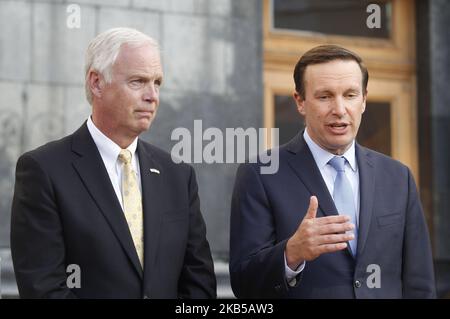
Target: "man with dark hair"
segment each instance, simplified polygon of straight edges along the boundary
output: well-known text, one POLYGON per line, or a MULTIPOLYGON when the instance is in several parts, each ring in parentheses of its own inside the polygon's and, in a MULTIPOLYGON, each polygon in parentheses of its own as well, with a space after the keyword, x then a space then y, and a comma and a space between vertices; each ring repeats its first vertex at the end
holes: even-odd
POLYGON ((368 77, 369 79, 368 71, 361 58, 356 54, 342 47, 331 45, 321 45, 310 50, 305 54, 302 57, 297 63, 294 69, 294 74, 293 74, 295 86, 295 90, 304 100, 305 94, 304 74, 307 66, 317 64, 329 62, 336 60, 349 61, 354 60, 358 65, 362 74, 362 89, 365 94, 367 91, 368 77))
POLYGON ((355 140, 366 104, 368 72, 360 57, 347 49, 333 45, 323 45, 306 52, 297 63, 294 73, 295 87, 294 97, 299 113, 305 118, 306 128, 289 142, 279 148, 279 171, 272 175, 258 175, 260 163, 241 164, 237 173, 231 208, 230 265, 231 283, 235 296, 244 298, 435 298, 434 273, 428 231, 412 174, 406 166, 384 155, 360 146, 355 140))

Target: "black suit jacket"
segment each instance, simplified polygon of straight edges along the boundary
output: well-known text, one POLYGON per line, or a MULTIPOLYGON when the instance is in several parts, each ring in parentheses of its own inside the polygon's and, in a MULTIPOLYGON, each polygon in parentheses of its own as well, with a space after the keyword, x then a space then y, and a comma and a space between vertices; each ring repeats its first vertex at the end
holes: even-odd
POLYGON ((293 235, 304 217, 312 195, 317 196, 319 205, 317 217, 337 214, 336 207, 310 151, 301 133, 287 144, 279 148, 279 171, 272 175, 260 175, 260 163, 241 165, 237 173, 231 211, 230 270, 232 287, 236 296, 250 298, 435 298, 435 285, 429 236, 420 202, 412 175, 407 167, 388 157, 356 144, 356 152, 360 181, 360 211, 357 255, 356 260, 348 249, 333 253, 323 254, 313 261, 307 263, 293 288, 286 284, 284 254, 287 240, 293 235), (381 283, 380 288, 373 288, 374 267, 379 266, 381 283))
POLYGON ((144 220, 144 270, 140 265, 124 215, 98 150, 85 124, 71 135, 22 155, 17 162, 15 192, 12 206, 11 239, 12 258, 20 296, 26 298, 209 298, 216 296, 216 283, 209 245, 206 239, 206 228, 201 214, 196 180, 193 168, 184 164, 174 164, 167 153, 139 139, 137 149, 140 164, 144 220), (66 269, 69 264, 79 265, 81 272, 81 287, 69 289, 66 284, 67 276, 66 269), (159 170, 160 174, 150 172, 150 167, 159 170))

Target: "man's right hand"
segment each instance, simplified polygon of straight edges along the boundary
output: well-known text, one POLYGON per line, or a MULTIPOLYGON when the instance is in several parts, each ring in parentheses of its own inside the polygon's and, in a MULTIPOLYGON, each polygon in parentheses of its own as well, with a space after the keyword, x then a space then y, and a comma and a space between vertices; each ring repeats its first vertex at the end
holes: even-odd
POLYGON ((313 260, 322 254, 327 253, 334 252, 345 249, 348 241, 354 239, 354 233, 345 233, 356 228, 353 224, 349 222, 350 218, 345 215, 341 215, 329 216, 317 218, 318 201, 316 196, 311 196, 308 211, 293 236, 288 240, 285 253, 288 266, 293 270, 297 269, 299 265, 305 261, 309 261, 313 260))

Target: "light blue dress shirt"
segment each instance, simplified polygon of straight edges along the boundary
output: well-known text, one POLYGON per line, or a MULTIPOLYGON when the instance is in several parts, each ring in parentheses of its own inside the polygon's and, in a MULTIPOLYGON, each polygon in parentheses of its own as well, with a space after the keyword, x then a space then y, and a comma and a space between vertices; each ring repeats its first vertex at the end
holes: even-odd
MULTIPOLYGON (((307 127, 304 132, 303 136, 313 156, 315 162, 320 172, 330 194, 332 196, 334 189, 334 184, 337 174, 336 170, 330 165, 328 163, 335 155, 322 148, 316 143, 312 139, 308 133, 307 127)), ((359 179, 358 167, 357 164, 355 150, 355 140, 350 147, 342 156, 346 158, 345 171, 346 176, 350 182, 353 191, 355 207, 356 207, 356 217, 357 225, 359 225, 359 212, 360 202, 359 179)), ((285 273, 287 281, 291 287, 296 284, 296 277, 305 267, 306 263, 304 262, 294 271, 287 266, 286 255, 285 258, 285 273)))

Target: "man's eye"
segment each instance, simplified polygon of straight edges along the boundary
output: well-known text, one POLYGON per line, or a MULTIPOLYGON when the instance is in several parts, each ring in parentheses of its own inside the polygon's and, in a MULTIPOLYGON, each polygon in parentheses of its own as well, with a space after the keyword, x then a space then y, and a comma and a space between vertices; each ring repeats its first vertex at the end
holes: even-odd
POLYGON ((328 96, 319 96, 319 99, 322 100, 326 100, 330 97, 328 96))
POLYGON ((135 88, 139 88, 143 86, 144 85, 144 81, 141 79, 134 79, 136 80, 131 80, 129 85, 131 86, 129 87, 135 88))

